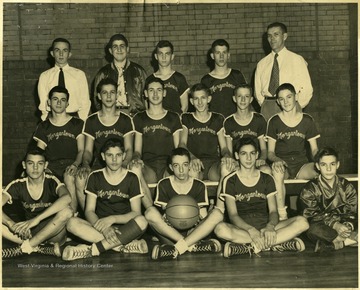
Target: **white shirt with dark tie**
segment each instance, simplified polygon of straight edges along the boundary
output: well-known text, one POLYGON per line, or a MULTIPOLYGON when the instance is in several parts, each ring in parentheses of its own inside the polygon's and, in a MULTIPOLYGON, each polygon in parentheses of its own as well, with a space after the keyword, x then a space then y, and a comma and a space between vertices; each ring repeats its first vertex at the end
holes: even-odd
MULTIPOLYGON (((290 83, 294 86, 299 98, 298 99, 299 104, 303 109, 310 101, 313 94, 313 89, 307 66, 307 63, 302 56, 288 50, 284 47, 278 54, 279 74, 279 85, 286 83, 290 83)), ((268 91, 271 73, 274 61, 275 52, 272 52, 258 62, 255 74, 255 96, 259 104, 262 104, 266 96, 271 96, 271 93, 268 91)))
MULTIPOLYGON (((90 110, 91 104, 89 96, 89 91, 87 79, 85 74, 82 70, 72 67, 67 64, 67 65, 63 67, 66 88, 69 92, 70 97, 69 100, 69 105, 66 110, 69 113, 78 113, 79 117, 84 120, 87 118, 90 110)), ((54 67, 41 73, 38 84, 38 94, 40 102, 38 109, 42 112, 41 120, 45 120, 50 110, 47 104, 48 96, 49 91, 54 87, 58 85, 59 74, 61 68, 55 65, 54 67)))

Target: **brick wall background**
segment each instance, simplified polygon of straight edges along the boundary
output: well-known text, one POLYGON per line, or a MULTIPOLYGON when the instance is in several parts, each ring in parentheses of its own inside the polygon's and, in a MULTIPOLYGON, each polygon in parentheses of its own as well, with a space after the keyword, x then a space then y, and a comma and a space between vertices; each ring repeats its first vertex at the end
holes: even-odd
POLYGON ((289 36, 286 45, 291 50, 302 55, 307 60, 314 89, 314 97, 305 111, 314 117, 322 136, 318 145, 332 145, 341 151, 341 172, 352 173, 357 172, 357 29, 357 4, 328 3, 284 4, 243 3, 225 4, 57 4, 50 3, 42 4, 31 3, 26 4, 5 3, 3 7, 3 184, 17 177, 21 160, 25 153, 35 128, 40 119, 38 110, 37 81, 41 72, 49 68, 47 51, 53 39, 57 37, 66 37, 72 44, 72 57, 69 64, 85 71, 90 85, 99 68, 107 63, 104 57, 104 47, 111 35, 118 33, 124 33, 130 41, 130 58, 143 66, 149 74, 153 72, 150 62, 153 48, 160 39, 169 39, 175 46, 175 55, 174 67, 187 77, 189 84, 193 84, 209 71, 207 64, 207 54, 213 40, 217 38, 226 38, 230 44, 231 62, 230 66, 241 70, 251 83, 256 63, 269 52, 263 37, 268 24, 275 21, 284 22, 288 27, 289 36))

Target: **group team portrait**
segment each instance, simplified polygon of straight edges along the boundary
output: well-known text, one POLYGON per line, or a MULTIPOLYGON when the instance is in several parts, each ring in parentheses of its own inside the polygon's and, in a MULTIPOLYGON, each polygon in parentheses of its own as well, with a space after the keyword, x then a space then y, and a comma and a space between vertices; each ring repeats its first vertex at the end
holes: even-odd
POLYGON ((26 2, 5 1, 3 5, 2 120, 2 287, 203 288, 358 288, 358 2, 249 3, 239 2, 126 1, 89 3, 81 2, 26 2))

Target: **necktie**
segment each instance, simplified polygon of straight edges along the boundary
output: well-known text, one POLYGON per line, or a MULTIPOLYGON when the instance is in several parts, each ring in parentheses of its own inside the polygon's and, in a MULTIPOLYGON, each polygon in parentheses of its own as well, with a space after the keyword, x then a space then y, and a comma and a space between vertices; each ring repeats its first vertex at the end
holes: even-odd
POLYGON ((58 83, 58 86, 60 86, 65 88, 65 86, 64 73, 62 68, 60 68, 58 83))
POLYGON ((268 89, 273 97, 279 85, 279 67, 277 59, 278 55, 277 52, 274 57, 274 62, 271 74, 269 85, 269 89, 268 89))

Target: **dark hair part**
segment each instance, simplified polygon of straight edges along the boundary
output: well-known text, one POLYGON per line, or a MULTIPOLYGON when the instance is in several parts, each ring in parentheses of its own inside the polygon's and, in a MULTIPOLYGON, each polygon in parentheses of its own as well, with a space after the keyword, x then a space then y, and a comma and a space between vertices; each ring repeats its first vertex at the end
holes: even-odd
POLYGON ((228 42, 226 40, 222 39, 218 39, 214 41, 211 46, 211 50, 214 54, 215 50, 215 47, 218 46, 226 46, 228 51, 230 50, 230 46, 228 42))
POLYGON ((237 86, 236 86, 233 92, 234 96, 236 95, 238 89, 242 88, 247 89, 249 89, 251 96, 253 96, 253 89, 251 85, 244 83, 245 84, 241 84, 237 86))
POLYGON ((170 160, 171 162, 169 163, 173 163, 172 162, 174 156, 187 156, 189 161, 191 160, 190 154, 188 150, 182 147, 178 147, 178 148, 173 149, 170 156, 170 160))
POLYGON ((111 48, 114 41, 120 40, 124 41, 124 42, 127 48, 128 46, 128 41, 126 37, 122 34, 118 33, 120 34, 116 34, 111 37, 107 45, 107 48, 111 48))
POLYGON ((102 153, 105 153, 109 148, 118 147, 120 148, 123 153, 124 151, 124 142, 122 138, 110 138, 109 140, 108 138, 102 147, 101 150, 102 153))
POLYGON ((190 98, 193 98, 193 94, 197 91, 205 91, 208 97, 210 95, 210 91, 208 87, 201 83, 197 83, 193 85, 190 90, 190 98))
POLYGON ((171 53, 173 53, 174 49, 174 47, 172 43, 170 41, 166 40, 161 40, 157 43, 156 47, 156 51, 157 53, 157 49, 161 48, 168 47, 171 49, 171 53))
POLYGON ((98 84, 96 88, 97 93, 100 93, 102 89, 103 86, 106 85, 113 85, 117 91, 117 84, 113 79, 109 78, 104 78, 106 79, 102 79, 98 84))
POLYGON ((321 158, 325 156, 334 156, 338 162, 339 159, 339 155, 338 152, 334 149, 330 147, 324 147, 319 150, 314 157, 314 161, 317 163, 319 163, 321 158))
POLYGON ((62 42, 67 43, 69 48, 69 51, 71 51, 71 45, 69 41, 67 39, 63 38, 58 38, 54 39, 52 43, 51 50, 53 51, 55 44, 55 43, 62 42))
POLYGON ((36 146, 31 146, 33 147, 30 147, 26 153, 23 161, 27 162, 25 161, 27 160, 29 155, 36 155, 43 156, 45 161, 47 161, 46 155, 45 154, 45 150, 42 149, 36 146))
POLYGON ((147 90, 150 84, 153 83, 160 83, 163 89, 165 85, 163 80, 157 77, 152 74, 146 79, 145 84, 145 90, 147 90))
POLYGON ((256 142, 253 138, 245 137, 243 138, 237 139, 233 147, 233 152, 239 153, 241 148, 246 145, 251 145, 255 148, 256 152, 259 152, 259 150, 258 146, 256 142))
POLYGON ((285 84, 281 84, 277 89, 275 94, 277 99, 278 97, 279 92, 284 90, 288 90, 295 95, 296 93, 296 91, 293 85, 289 83, 283 83, 285 84))
POLYGON ((287 33, 287 26, 284 24, 280 22, 274 22, 270 24, 269 24, 267 28, 268 31, 271 28, 277 27, 281 28, 281 29, 283 33, 287 33))
POLYGON ((66 96, 68 101, 69 99, 69 93, 67 89, 61 86, 57 86, 53 87, 49 92, 48 97, 50 100, 51 98, 52 97, 54 93, 64 93, 66 96))

